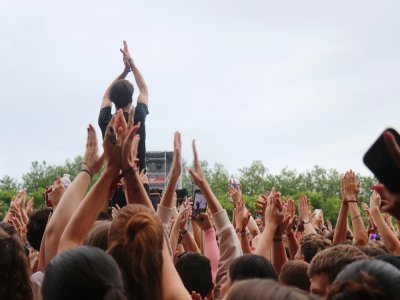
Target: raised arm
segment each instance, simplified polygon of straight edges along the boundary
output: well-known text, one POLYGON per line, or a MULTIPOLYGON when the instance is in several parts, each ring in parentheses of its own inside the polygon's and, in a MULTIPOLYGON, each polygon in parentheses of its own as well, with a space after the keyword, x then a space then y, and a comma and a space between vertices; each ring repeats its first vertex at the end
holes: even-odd
MULTIPOLYGON (((111 189, 114 182, 120 171, 121 157, 122 139, 117 137, 117 132, 120 128, 114 129, 116 118, 114 115, 107 129, 103 145, 105 158, 107 162, 105 170, 96 183, 90 190, 78 207, 72 216, 62 236, 61 236, 58 253, 71 248, 81 245, 88 232, 109 199, 111 189)), ((97 138, 96 140, 96 148, 97 146, 97 138)))
POLYGON ((195 183, 200 189, 206 200, 214 221, 218 238, 220 242, 220 258, 214 291, 214 297, 219 299, 222 285, 225 282, 229 266, 232 260, 242 255, 241 247, 234 228, 229 219, 227 214, 215 196, 204 176, 199 162, 195 142, 194 140, 192 144, 194 158, 193 169, 190 169, 189 172, 195 183))
POLYGON ((356 198, 358 194, 359 188, 359 182, 357 182, 355 173, 351 170, 345 173, 344 180, 344 188, 345 198, 348 204, 351 216, 351 220, 354 233, 354 241, 357 246, 363 246, 368 244, 368 238, 364 223, 358 206, 358 202, 356 198))
POLYGON ((140 177, 137 166, 137 159, 138 146, 140 138, 136 133, 140 126, 140 123, 134 126, 133 119, 133 109, 131 109, 128 122, 126 125, 124 122, 124 118, 120 118, 123 130, 127 134, 124 134, 121 156, 121 168, 122 172, 120 176, 124 177, 125 183, 125 193, 128 204, 141 204, 153 209, 154 209, 145 189, 140 177))
POLYGON ((236 203, 236 207, 234 208, 234 212, 236 228, 236 232, 240 241, 243 253, 246 254, 250 254, 251 250, 247 235, 246 227, 247 227, 251 214, 246 208, 243 200, 241 200, 236 203))
POLYGON ((284 217, 281 211, 282 209, 274 187, 267 199, 261 197, 256 201, 258 201, 257 206, 262 209, 257 212, 262 215, 265 220, 265 227, 263 232, 261 235, 254 253, 263 256, 268 260, 272 262, 272 250, 274 237, 277 230, 284 217))
POLYGON ((397 238, 395 233, 391 229, 387 223, 382 216, 380 211, 381 199, 380 195, 374 191, 370 198, 370 210, 371 216, 376 224, 381 235, 385 246, 388 251, 392 254, 398 256, 400 255, 400 242, 397 238))
POLYGON ((348 219, 347 221, 349 208, 345 195, 345 189, 344 191, 345 186, 344 177, 343 175, 341 182, 341 192, 342 200, 340 208, 338 217, 336 223, 333 240, 333 244, 345 243, 347 231, 348 225, 348 219))
POLYGON ((124 41, 124 49, 120 49, 124 56, 124 58, 128 63, 132 71, 137 85, 139 90, 139 95, 137 101, 138 102, 142 103, 148 106, 148 89, 143 77, 141 73, 138 69, 130 55, 126 41, 124 41))
POLYGON ((84 196, 90 183, 92 176, 98 172, 99 172, 103 162, 103 157, 99 157, 95 129, 89 124, 86 150, 83 159, 81 170, 70 185, 63 194, 56 209, 48 222, 43 238, 45 247, 41 248, 40 262, 39 263, 41 270, 44 270, 50 260, 57 255, 58 247, 60 239, 68 222, 84 196), (44 253, 41 253, 43 248, 44 253))
POLYGON ((308 197, 304 195, 301 195, 299 199, 299 203, 298 207, 299 211, 299 217, 304 226, 304 236, 308 235, 309 234, 316 234, 316 231, 314 227, 311 222, 312 217, 311 214, 310 209, 310 205, 308 197))

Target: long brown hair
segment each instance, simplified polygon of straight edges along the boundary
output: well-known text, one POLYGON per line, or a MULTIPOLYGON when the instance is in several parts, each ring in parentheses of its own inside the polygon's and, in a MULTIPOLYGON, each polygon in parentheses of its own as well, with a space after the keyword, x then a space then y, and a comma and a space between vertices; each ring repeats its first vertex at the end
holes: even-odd
POLYGON ((28 261, 22 242, 14 228, 7 224, 1 222, 0 225, 0 299, 30 300, 33 299, 33 294, 30 283, 28 261))
POLYGON ((163 242, 164 237, 161 222, 152 210, 142 205, 127 205, 120 210, 111 225, 109 233, 109 244, 108 253, 112 255, 117 262, 123 274, 125 286, 129 299, 162 299, 161 285, 163 258, 162 256, 163 242))

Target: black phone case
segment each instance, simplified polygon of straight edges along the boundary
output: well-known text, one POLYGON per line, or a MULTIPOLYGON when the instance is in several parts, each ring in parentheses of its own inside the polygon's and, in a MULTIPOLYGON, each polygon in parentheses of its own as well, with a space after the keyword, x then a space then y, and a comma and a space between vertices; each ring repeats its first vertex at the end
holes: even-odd
MULTIPOLYGON (((397 166, 390 153, 387 147, 382 133, 379 137, 375 142, 365 154, 363 158, 363 161, 367 167, 371 170, 378 180, 386 186, 388 190, 394 193, 400 193, 400 170, 397 166)), ((393 128, 389 128, 385 130, 391 132, 394 136, 398 144, 400 144, 400 136, 393 128)))

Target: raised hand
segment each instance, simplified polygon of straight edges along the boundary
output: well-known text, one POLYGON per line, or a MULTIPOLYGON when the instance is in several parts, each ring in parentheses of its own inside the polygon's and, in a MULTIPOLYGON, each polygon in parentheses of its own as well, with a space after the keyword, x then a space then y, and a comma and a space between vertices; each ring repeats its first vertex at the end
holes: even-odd
POLYGON ((311 222, 311 214, 309 200, 307 196, 303 195, 301 195, 299 199, 298 208, 299 212, 299 216, 300 220, 306 223, 308 223, 310 220, 311 222))
POLYGON ((400 220, 400 194, 394 194, 389 191, 383 184, 376 184, 371 188, 375 191, 381 195, 382 201, 381 206, 381 210, 390 214, 396 218, 398 220, 400 220))
POLYGON ((120 209, 121 209, 118 204, 115 204, 112 208, 111 214, 112 212, 112 217, 113 219, 116 218, 117 215, 120 209))
POLYGON ((245 231, 249 221, 251 214, 252 213, 248 210, 247 210, 243 201, 239 201, 234 209, 234 213, 236 224, 236 231, 244 232, 245 231))
POLYGON ((275 188, 272 188, 270 195, 269 195, 266 207, 265 214, 265 223, 269 223, 273 224, 277 227, 281 224, 284 218, 284 215, 282 211, 282 207, 279 194, 276 192, 275 188))
POLYGON ((103 143, 104 154, 106 162, 106 170, 110 171, 113 173, 118 174, 121 167, 121 155, 122 145, 123 141, 120 135, 117 135, 117 130, 122 133, 123 132, 120 127, 117 129, 115 128, 117 119, 115 114, 111 119, 106 131, 103 143))
POLYGON ((206 181, 199 161, 196 147, 195 140, 193 140, 192 145, 193 153, 194 157, 193 168, 188 170, 194 182, 200 189, 205 187, 206 181))
POLYGON ((360 188, 360 183, 357 181, 355 173, 351 170, 346 172, 342 179, 342 185, 341 189, 343 202, 346 203, 349 201, 353 201, 352 202, 356 201, 360 188))
POLYGON ((195 220, 192 221, 194 221, 198 224, 200 228, 204 231, 212 227, 212 224, 210 218, 208 214, 204 212, 205 213, 202 213, 198 214, 195 220))
POLYGON ((265 213, 267 205, 267 203, 268 199, 266 195, 260 195, 256 201, 255 205, 257 209, 256 212, 257 214, 261 215, 261 221, 263 228, 265 225, 265 213))
POLYGON ((82 168, 83 170, 87 170, 90 173, 91 177, 95 174, 99 172, 103 164, 104 160, 104 155, 100 156, 99 153, 98 146, 98 142, 95 130, 93 126, 89 125, 87 129, 87 140, 85 153, 83 157, 82 168))
POLYGON ((286 224, 285 233, 285 234, 289 234, 293 233, 293 229, 296 222, 295 208, 293 199, 291 197, 287 202, 287 209, 285 214, 283 223, 286 224))
POLYGON ((231 187, 228 188, 228 194, 234 205, 235 205, 242 200, 242 190, 240 185, 238 185, 238 187, 236 189, 231 187))
POLYGON ((370 206, 371 210, 375 209, 379 210, 381 205, 381 198, 379 194, 375 191, 374 190, 370 197, 370 206))
POLYGON ((132 108, 129 114, 128 124, 125 127, 125 119, 123 123, 122 121, 122 126, 120 132, 121 139, 123 140, 121 156, 121 170, 124 171, 131 167, 136 168, 138 146, 140 138, 136 133, 140 126, 140 122, 134 126, 133 115, 134 117, 134 109, 132 108))
POLYGON ((173 159, 171 169, 172 174, 171 175, 180 177, 182 166, 182 157, 181 152, 182 150, 181 135, 177 130, 174 134, 174 148, 173 159))
POLYGON ((133 63, 133 61, 129 52, 128 47, 128 46, 125 40, 124 39, 123 44, 124 45, 123 49, 120 49, 120 50, 123 55, 123 60, 125 67, 125 68, 130 67, 129 63, 132 61, 133 63))

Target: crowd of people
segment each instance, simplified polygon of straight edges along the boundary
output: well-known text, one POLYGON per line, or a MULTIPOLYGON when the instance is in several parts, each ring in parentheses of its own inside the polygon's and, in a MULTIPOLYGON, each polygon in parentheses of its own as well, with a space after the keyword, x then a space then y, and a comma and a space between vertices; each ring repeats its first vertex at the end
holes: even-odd
MULTIPOLYGON (((182 171, 181 134, 175 131, 173 142, 174 155, 166 186, 155 210, 150 200, 145 171, 146 134, 145 123, 148 113, 148 89, 128 50, 125 42, 122 51, 124 70, 108 88, 103 99, 98 122, 103 135, 103 155, 99 154, 98 141, 94 127, 90 125, 87 130, 87 141, 81 170, 67 188, 59 178, 54 183, 51 194, 51 205, 33 209, 33 200, 28 200, 26 191, 19 192, 11 201, 9 210, 0 226, 0 299, 76 299, 225 299, 230 300, 253 299, 397 299, 400 292, 400 195, 392 194, 382 183, 372 186, 369 206, 357 200, 360 185, 354 172, 350 170, 343 175, 341 186, 342 201, 335 226, 325 219, 321 209, 313 209, 309 199, 304 194, 298 199, 287 198, 274 188, 259 197, 256 203, 257 210, 252 214, 243 199, 240 185, 227 185, 227 192, 234 205, 234 214, 230 217, 215 196, 202 171, 194 140, 192 144, 194 158, 193 167, 188 172, 207 203, 207 211, 192 215, 193 202, 188 198, 177 210, 175 190, 182 171), (125 79, 131 70, 139 90, 137 105, 133 108, 133 85, 125 79), (365 224, 360 212, 365 209, 368 218, 365 224), (99 173, 99 179, 90 187, 92 177, 99 173), (397 220, 397 229, 393 225, 392 216, 397 220), (111 114, 113 103, 117 112, 111 114)), ((391 132, 386 132, 385 141, 395 164, 400 170, 400 148, 391 132)))

